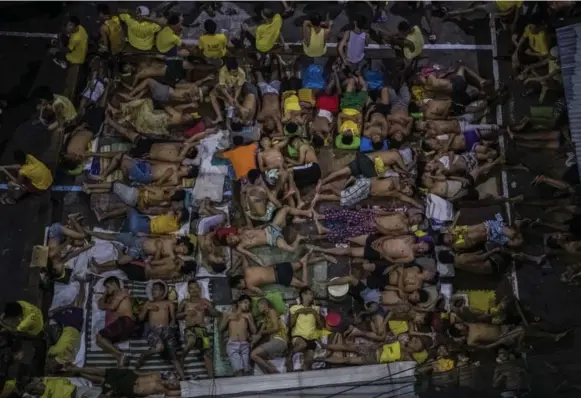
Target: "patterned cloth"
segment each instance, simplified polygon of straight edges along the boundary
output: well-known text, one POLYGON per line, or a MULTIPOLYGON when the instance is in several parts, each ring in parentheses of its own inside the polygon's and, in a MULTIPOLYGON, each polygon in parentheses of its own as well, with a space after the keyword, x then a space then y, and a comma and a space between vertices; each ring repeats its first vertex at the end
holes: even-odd
POLYGON ((330 208, 325 211, 325 220, 324 225, 330 230, 326 236, 328 240, 334 243, 340 243, 345 241, 349 238, 364 235, 372 234, 376 232, 375 223, 375 219, 373 211, 369 209, 362 209, 357 211, 337 208, 330 208))
POLYGON ((341 191, 341 195, 340 202, 341 206, 347 207, 352 206, 363 200, 367 199, 370 193, 371 185, 371 179, 364 177, 360 177, 356 179, 355 183, 346 188, 341 191))

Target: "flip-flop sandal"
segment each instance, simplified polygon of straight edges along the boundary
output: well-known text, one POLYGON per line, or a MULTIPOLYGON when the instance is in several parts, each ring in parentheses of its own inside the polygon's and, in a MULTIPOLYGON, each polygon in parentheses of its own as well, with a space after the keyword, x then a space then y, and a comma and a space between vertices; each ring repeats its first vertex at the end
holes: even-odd
POLYGON ((0 198, 0 204, 9 205, 13 205, 17 202, 14 199, 10 198, 5 195, 1 197, 0 198))

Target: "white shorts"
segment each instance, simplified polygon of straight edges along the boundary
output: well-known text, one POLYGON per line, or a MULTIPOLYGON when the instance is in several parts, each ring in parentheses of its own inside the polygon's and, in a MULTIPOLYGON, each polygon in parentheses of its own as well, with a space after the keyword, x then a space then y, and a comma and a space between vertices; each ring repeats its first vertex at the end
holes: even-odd
POLYGON ((371 184, 371 180, 369 178, 361 177, 357 178, 354 184, 346 188, 341 191, 340 205, 345 207, 352 206, 369 197, 371 184))

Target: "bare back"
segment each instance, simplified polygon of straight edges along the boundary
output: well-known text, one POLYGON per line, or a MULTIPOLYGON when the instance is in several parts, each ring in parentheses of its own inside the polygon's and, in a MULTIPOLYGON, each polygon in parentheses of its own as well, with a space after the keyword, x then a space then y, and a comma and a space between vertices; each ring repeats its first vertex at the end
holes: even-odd
POLYGON ((275 271, 273 266, 258 266, 256 267, 252 267, 245 270, 244 278, 246 286, 250 286, 259 287, 268 284, 275 283, 276 279, 275 275, 275 271))

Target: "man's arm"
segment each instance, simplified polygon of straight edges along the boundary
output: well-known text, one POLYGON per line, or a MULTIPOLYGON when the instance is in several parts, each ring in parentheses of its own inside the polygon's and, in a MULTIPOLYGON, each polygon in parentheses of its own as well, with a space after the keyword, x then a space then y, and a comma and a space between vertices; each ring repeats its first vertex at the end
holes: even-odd
POLYGON ((345 52, 350 34, 348 30, 344 35, 339 45, 338 50, 339 55, 342 62, 346 64, 346 57, 345 52))
POLYGON ((171 178, 173 174, 173 170, 170 168, 169 168, 165 170, 163 175, 156 181, 155 181, 153 185, 160 186, 166 183, 171 178))
POLYGON ((236 248, 235 250, 239 252, 241 254, 254 261, 259 265, 263 266, 264 265, 261 259, 256 255, 247 250, 243 243, 240 243, 236 248))
POLYGON ((310 32, 312 24, 311 24, 310 20, 306 20, 303 22, 302 29, 302 40, 305 45, 308 46, 310 45, 310 32))
POLYGON ((246 288, 247 292, 251 295, 264 296, 265 294, 265 292, 261 289, 258 287, 250 285, 249 284, 246 288))

